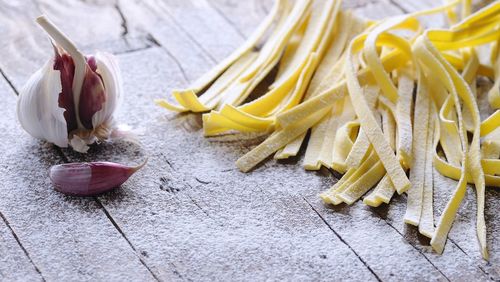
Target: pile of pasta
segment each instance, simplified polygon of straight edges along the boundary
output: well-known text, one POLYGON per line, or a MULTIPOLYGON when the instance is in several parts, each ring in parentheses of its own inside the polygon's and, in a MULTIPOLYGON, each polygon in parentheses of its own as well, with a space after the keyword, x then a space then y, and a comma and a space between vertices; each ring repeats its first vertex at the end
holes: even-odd
POLYGON ((273 154, 275 159, 285 159, 297 155, 301 146, 306 146, 303 165, 308 171, 325 167, 343 174, 338 182, 320 195, 325 203, 336 205, 343 203, 350 204, 362 199, 365 204, 375 207, 390 202, 395 193, 407 193, 407 208, 404 218, 405 223, 417 226, 420 233, 430 238, 433 249, 441 254, 455 217, 469 183, 474 187, 477 201, 477 235, 482 256, 488 258, 484 212, 486 186, 500 187, 500 110, 500 55, 500 3, 496 2, 472 13, 470 0, 454 1, 437 8, 375 21, 362 20, 349 11, 341 10, 341 0, 278 0, 267 17, 241 47, 186 89, 173 91, 176 103, 158 99, 156 104, 177 112, 202 112, 204 135, 209 136, 230 132, 269 132, 267 139, 239 159, 235 164, 245 173, 273 154), (436 224, 434 224, 433 199, 434 188, 433 173, 434 168, 443 175, 458 181, 456 188, 436 224), (481 119, 477 97, 479 80, 494 81, 493 87, 487 92, 490 115, 481 119), (438 13, 446 15, 450 27, 439 29, 426 29, 420 21, 423 16, 438 13), (261 96, 250 95, 260 84, 269 85, 261 96))

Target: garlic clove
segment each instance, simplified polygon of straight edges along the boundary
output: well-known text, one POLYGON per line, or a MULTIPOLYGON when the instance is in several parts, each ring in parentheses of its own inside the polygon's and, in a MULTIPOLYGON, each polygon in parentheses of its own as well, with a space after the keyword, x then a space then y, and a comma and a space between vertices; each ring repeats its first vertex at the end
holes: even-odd
POLYGON ((46 72, 46 78, 41 80, 45 89, 42 93, 46 96, 43 100, 42 107, 39 107, 40 113, 42 117, 41 120, 41 126, 45 133, 46 140, 60 147, 67 147, 67 122, 64 116, 65 110, 58 106, 59 100, 59 94, 62 90, 61 85, 61 77, 59 72, 52 69, 46 72))
POLYGON ((44 133, 42 129, 39 125, 39 121, 38 104, 41 99, 41 95, 35 95, 35 93, 41 92, 41 85, 40 81, 45 73, 44 68, 45 70, 47 66, 51 67, 48 62, 43 68, 35 72, 24 85, 19 94, 19 98, 17 102, 17 113, 18 119, 22 127, 26 131, 31 135, 36 138, 44 139, 44 133))
POLYGON ((58 106, 58 97, 57 93, 61 93, 61 82, 59 72, 52 68, 52 62, 48 61, 42 68, 32 75, 21 91, 18 99, 17 108, 18 119, 22 127, 31 135, 37 138, 46 140, 60 147, 67 147, 67 125, 64 116, 64 110, 58 106))
POLYGON ((49 172, 49 177, 54 186, 55 190, 68 195, 77 196, 90 196, 100 194, 111 190, 118 187, 126 181, 133 174, 146 164, 147 160, 144 163, 136 167, 132 167, 110 162, 71 163, 52 166, 49 172))
POLYGON ((101 110, 106 101, 106 94, 103 83, 102 79, 96 71, 97 66, 94 57, 90 57, 87 61, 85 75, 82 86, 80 94, 79 109, 79 117, 82 125, 87 129, 92 129, 98 125, 98 124, 93 125, 92 120, 93 115, 101 110))
POLYGON ((58 105, 61 108, 65 109, 64 116, 67 123, 67 131, 70 132, 78 128, 76 117, 72 86, 75 69, 74 63, 71 56, 58 48, 59 47, 54 46, 54 50, 55 54, 54 63, 53 69, 60 72, 61 90, 59 94, 58 105))
POLYGON ((106 103, 103 104, 102 109, 94 114, 92 121, 94 128, 98 125, 112 122, 112 117, 114 112, 119 106, 121 101, 122 85, 121 72, 117 62, 114 56, 105 52, 96 52, 95 58, 97 67, 96 71, 102 79, 106 93, 106 103))

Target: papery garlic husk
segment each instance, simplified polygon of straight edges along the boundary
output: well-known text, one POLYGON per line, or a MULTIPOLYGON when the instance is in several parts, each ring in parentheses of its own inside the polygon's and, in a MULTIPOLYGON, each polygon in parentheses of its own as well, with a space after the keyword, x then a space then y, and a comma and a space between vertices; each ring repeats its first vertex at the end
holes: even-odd
POLYGON ((61 147, 71 146, 75 151, 86 152, 94 142, 107 140, 111 136, 115 123, 112 117, 120 102, 121 94, 121 80, 119 67, 113 55, 103 52, 98 52, 93 56, 83 56, 68 38, 43 16, 36 20, 49 34, 54 41, 54 57, 46 62, 43 67, 33 74, 21 91, 19 97, 17 107, 18 118, 23 128, 32 136, 49 142, 61 147))

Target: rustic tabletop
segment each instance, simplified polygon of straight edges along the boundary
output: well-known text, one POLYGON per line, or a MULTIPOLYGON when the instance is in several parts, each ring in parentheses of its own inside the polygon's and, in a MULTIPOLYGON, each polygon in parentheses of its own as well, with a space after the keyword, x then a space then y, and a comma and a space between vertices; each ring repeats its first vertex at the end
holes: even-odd
MULTIPOLYGON (((407 201, 405 196, 397 196, 389 206, 370 208, 359 202, 351 206, 324 206, 317 195, 337 180, 329 171, 307 172, 301 168, 299 159, 284 162, 268 161, 249 174, 238 172, 233 161, 263 140, 262 136, 204 138, 201 132, 201 118, 195 115, 174 115, 154 105, 153 99, 167 96, 172 88, 185 86, 231 52, 250 34, 272 5, 272 0, 210 0, 116 1, 110 0, 64 1, 35 0, 27 1, 1 1, 0 5, 0 105, 2 112, 0 119, 1 138, 0 149, 0 280, 63 281, 102 280, 106 281, 239 280, 412 280, 447 280, 460 281, 500 279, 500 218, 497 213, 499 192, 493 189, 487 191, 486 217, 491 260, 487 262, 481 259, 475 235, 475 197, 470 190, 459 212, 443 255, 432 252, 427 239, 418 235, 417 229, 402 223, 407 201), (143 146, 120 142, 92 148, 86 156, 36 140, 22 130, 16 118, 16 95, 28 77, 52 55, 49 41, 32 20, 42 13, 46 14, 86 51, 107 50, 117 55, 123 72, 125 97, 117 118, 137 131, 143 146), (65 196, 53 190, 47 172, 51 165, 74 161, 103 160, 132 164, 138 163, 149 155, 149 164, 119 189, 98 197, 78 198, 65 196)), ((345 0, 344 7, 353 9, 360 15, 374 19, 399 14, 435 5, 440 1, 368 0, 345 0)), ((436 175, 438 188, 451 192, 455 182, 436 175)), ((436 198, 436 217, 441 213, 448 197, 436 198)))

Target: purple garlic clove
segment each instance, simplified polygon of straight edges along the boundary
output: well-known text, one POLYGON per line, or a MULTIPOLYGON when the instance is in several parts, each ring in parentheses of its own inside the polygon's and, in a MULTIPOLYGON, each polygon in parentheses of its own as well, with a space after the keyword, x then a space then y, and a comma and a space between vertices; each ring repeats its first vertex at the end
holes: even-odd
POLYGON ((49 176, 56 190, 65 194, 75 196, 90 196, 106 192, 118 187, 126 181, 134 173, 145 165, 147 159, 144 163, 136 167, 130 167, 115 163, 109 162, 70 163, 52 166, 50 169, 49 176))
POLYGON ((93 124, 92 118, 98 111, 102 110, 103 106, 106 101, 106 93, 104 83, 101 76, 96 72, 97 68, 96 62, 95 58, 91 56, 87 60, 86 69, 80 96, 79 107, 79 117, 83 126, 88 129, 92 129, 98 126, 98 124, 93 124))
POLYGON ((69 54, 61 52, 56 46, 54 46, 55 56, 54 62, 53 69, 60 72, 61 87, 61 91, 58 97, 58 107, 65 109, 64 114, 64 118, 67 124, 67 131, 70 132, 77 129, 76 113, 75 113, 72 87, 75 68, 73 60, 69 54))

